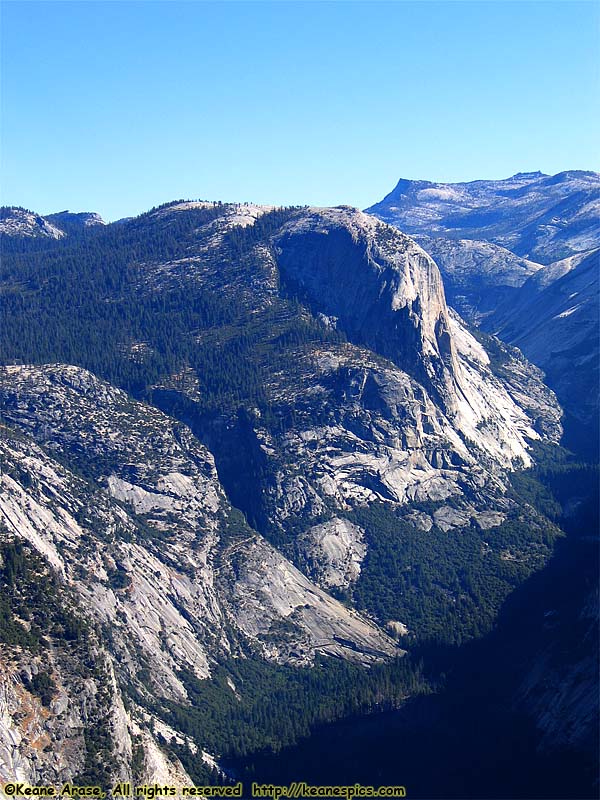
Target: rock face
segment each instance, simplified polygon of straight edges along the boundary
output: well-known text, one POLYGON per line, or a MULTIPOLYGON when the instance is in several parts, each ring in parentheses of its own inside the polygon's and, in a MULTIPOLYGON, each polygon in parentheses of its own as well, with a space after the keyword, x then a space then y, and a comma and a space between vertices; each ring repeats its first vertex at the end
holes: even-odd
POLYGON ((310 572, 317 575, 319 584, 325 588, 339 587, 346 588, 358 578, 363 560, 367 549, 364 540, 364 531, 344 518, 334 518, 326 522, 308 529, 303 535, 306 543, 302 548, 310 562, 308 568, 310 572))
POLYGON ((599 295, 600 251, 596 250, 546 266, 526 282, 510 303, 503 304, 484 322, 484 327, 502 339, 520 348, 525 355, 544 370, 546 378, 567 410, 569 443, 579 451, 597 458, 599 399, 599 345, 600 330, 599 295))
MULTIPOLYGON (((131 291, 149 299, 177 291, 180 304, 197 296, 225 295, 231 303, 225 320, 193 334, 200 346, 211 347, 231 359, 228 344, 237 329, 253 331, 256 353, 266 350, 271 360, 266 366, 241 348, 239 360, 260 375, 263 410, 244 397, 245 387, 235 388, 245 407, 243 415, 223 408, 217 415, 204 412, 204 395, 210 376, 194 366, 195 358, 154 383, 153 401, 188 422, 216 456, 220 477, 230 498, 264 531, 277 525, 311 527, 323 516, 376 500, 389 502, 436 501, 489 484, 496 485, 501 471, 530 462, 527 442, 543 436, 556 440, 559 434, 557 405, 534 371, 527 380, 531 390, 523 393, 507 368, 501 378, 495 377, 485 350, 447 309, 439 271, 430 257, 412 240, 371 216, 350 208, 279 210, 250 206, 179 202, 151 212, 145 218, 118 226, 138 237, 165 233, 191 220, 191 232, 172 245, 169 259, 146 259, 132 275, 131 291), (309 341, 285 343, 286 327, 305 328, 313 325, 309 341), (305 307, 293 309, 287 298, 295 293, 305 307), (346 342, 331 337, 331 328, 346 338, 346 342)), ((157 514, 171 481, 182 482, 178 468, 165 468, 160 485, 145 482, 130 467, 104 477, 112 494, 139 513, 157 514)), ((144 366, 161 344, 156 340, 119 343, 114 358, 144 366)), ((99 314, 115 304, 110 294, 98 288, 99 314)), ((169 511, 180 514, 184 506, 175 504, 169 511)), ((508 359, 523 377, 517 359, 508 359)), ((233 360, 230 372, 240 368, 233 360)))
MULTIPOLYGON (((274 238, 278 264, 283 280, 291 280, 309 301, 312 309, 330 318, 339 320, 339 326, 355 344, 365 344, 373 351, 385 356, 422 385, 459 428, 468 427, 476 416, 475 425, 481 422, 481 395, 487 396, 483 383, 493 384, 491 373, 478 384, 477 371, 484 370, 489 358, 457 320, 450 321, 439 272, 434 262, 410 239, 376 222, 373 218, 351 209, 310 210, 289 221, 274 238)), ((496 397, 494 402, 498 408, 506 402, 496 397)))
MULTIPOLYGON (((563 443, 582 460, 598 462, 600 400, 599 395, 599 298, 600 176, 593 172, 566 172, 552 177, 534 173, 516 175, 505 181, 478 181, 468 184, 432 184, 421 181, 400 181, 394 191, 370 211, 414 235, 440 266, 451 303, 467 319, 518 348, 543 371, 544 377, 565 409, 563 443)), ((588 764, 594 764, 589 782, 597 781, 597 568, 593 579, 580 563, 575 574, 566 574, 562 579, 593 586, 584 602, 580 596, 564 616, 547 606, 528 633, 529 659, 519 684, 506 689, 509 703, 532 716, 541 735, 540 753, 584 753, 588 764)), ((522 394, 523 378, 528 369, 523 361, 509 379, 516 401, 522 394)), ((438 525, 453 522, 442 507, 432 515, 438 525)), ((506 352, 492 354, 496 369, 503 373, 506 352)), ((517 620, 506 634, 519 638, 520 624, 517 620)), ((426 526, 433 522, 420 516, 415 522, 426 526)))
POLYGON ((99 214, 92 212, 75 213, 66 211, 48 215, 44 217, 19 207, 2 207, 0 211, 0 235, 3 239, 5 244, 10 241, 14 243, 19 240, 50 239, 60 239, 83 230, 106 224, 99 214))
MULTIPOLYGON (((156 681, 169 694, 183 691, 174 673, 183 663, 202 679, 210 673, 209 659, 219 649, 228 652, 234 646, 221 631, 227 621, 238 624, 214 572, 218 565, 236 556, 246 563, 251 552, 254 568, 245 575, 242 591, 233 581, 232 593, 250 600, 255 593, 264 605, 252 632, 253 639, 270 630, 276 617, 288 617, 297 607, 315 605, 309 627, 297 624, 305 647, 297 643, 295 661, 311 661, 315 648, 327 650, 328 643, 321 626, 334 633, 339 622, 347 640, 352 640, 352 629, 383 657, 394 651, 383 635, 357 617, 351 619, 343 606, 325 597, 279 555, 278 561, 270 546, 249 528, 227 542, 223 531, 232 512, 220 487, 212 456, 185 427, 171 421, 156 409, 133 402, 123 393, 76 367, 7 367, 2 374, 1 392, 5 418, 43 443, 46 448, 92 479, 109 516, 106 523, 112 544, 109 561, 90 564, 87 569, 96 573, 96 583, 89 574, 85 589, 98 615, 116 627, 115 614, 127 619, 127 634, 150 657, 168 644, 156 681), (271 613, 264 608, 275 563, 289 594, 285 605, 273 600, 271 613), (131 526, 142 518, 147 534, 141 538, 134 536, 131 526), (119 595, 110 589, 111 577, 126 590, 119 595), (133 514, 129 520, 122 509, 133 514)), ((24 514, 16 492, 4 510, 12 528, 29 531, 32 543, 41 541, 49 560, 64 576, 72 576, 73 565, 53 537, 69 537, 75 550, 85 530, 70 514, 69 525, 48 519, 45 532, 41 521, 47 515, 43 503, 36 515, 24 514)))
MULTIPOLYGON (((215 274, 203 254, 205 229, 197 230, 198 243, 188 250, 185 262, 149 266, 152 291, 162 291, 166 281, 217 287, 235 296, 238 307, 248 308, 255 320, 281 302, 278 294, 296 292, 323 327, 333 327, 347 335, 347 343, 324 342, 286 348, 286 359, 263 373, 263 388, 270 415, 250 407, 243 417, 207 419, 201 413, 201 375, 164 383, 155 391, 154 401, 172 413, 183 398, 192 403, 184 417, 215 454, 220 475, 230 497, 261 529, 315 525, 321 514, 350 509, 355 503, 437 501, 496 481, 495 474, 516 464, 530 464, 527 441, 539 438, 535 428, 549 423, 542 436, 560 437, 559 410, 537 371, 529 373, 530 392, 518 388, 524 373, 517 358, 507 357, 512 365, 500 381, 494 374, 485 350, 447 308, 439 273, 432 259, 409 238, 356 209, 295 209, 253 249, 257 259, 249 272, 223 261, 215 274), (510 379, 511 368, 519 371, 519 380, 510 379)), ((223 229, 242 213, 238 208, 208 223, 208 230, 223 229)), ((259 216, 251 207, 240 225, 251 227, 259 216)), ((161 219, 183 212, 180 205, 160 211, 161 219)))
POLYGON ((597 458, 599 396, 598 391, 598 268, 600 177, 595 173, 574 171, 550 177, 535 173, 519 174, 505 181, 478 181, 467 184, 429 184, 425 182, 400 181, 395 190, 371 210, 380 217, 418 235, 420 243, 435 258, 445 279, 451 303, 468 319, 516 347, 544 371, 548 384, 556 391, 566 410, 566 445, 589 457, 597 458))
POLYGON ((516 298, 516 290, 545 265, 588 251, 600 245, 600 175, 592 172, 570 171, 551 176, 534 173, 520 173, 506 180, 448 184, 401 180, 393 191, 368 211, 414 236, 428 253, 433 256, 443 275, 448 301, 466 319, 477 324, 501 305, 510 305, 516 298))
POLYGON ((596 247, 600 244, 600 227, 598 220, 600 197, 600 176, 595 172, 569 171, 550 176, 538 172, 517 174, 505 180, 483 180, 467 183, 445 184, 420 181, 400 180, 394 190, 380 202, 371 207, 369 211, 409 233, 460 240, 490 241, 508 249, 517 255, 542 264, 596 247))
MULTIPOLYGON (((477 359, 484 351, 476 350, 472 363, 465 360, 465 368, 473 371, 472 385, 479 387, 479 405, 467 405, 472 396, 464 399, 464 415, 455 417, 464 428, 456 429, 427 393, 404 373, 390 365, 381 365, 363 353, 344 348, 327 354, 315 353, 303 365, 306 371, 296 386, 287 381, 287 404, 293 409, 297 421, 294 429, 278 436, 263 427, 259 417, 252 424, 265 451, 273 452, 272 465, 279 464, 274 498, 281 518, 303 512, 311 505, 316 515, 331 501, 343 508, 354 502, 428 500, 439 500, 485 480, 486 465, 492 473, 501 465, 505 468, 517 461, 529 462, 525 441, 536 436, 528 416, 519 410, 510 396, 477 359), (313 413, 324 418, 327 408, 337 408, 335 417, 315 427, 313 413), (294 463, 300 474, 287 472, 294 463), (304 394, 307 385, 313 389, 307 399, 304 394)), ((284 388, 272 385, 273 393, 284 388)))
MULTIPOLYGON (((520 348, 525 355, 543 368, 549 368, 550 352, 581 350, 581 356, 591 364, 595 363, 597 352, 594 348, 594 334, 598 327, 598 278, 600 263, 600 249, 554 263, 543 269, 526 282, 510 304, 502 304, 484 325, 500 338, 520 348), (587 341, 589 348, 583 347, 587 341)), ((556 372, 567 373, 566 364, 562 364, 556 372)), ((577 366, 576 359, 571 366, 577 366)))
POLYGON ((325 315, 338 319, 341 327, 352 337, 418 374, 422 374, 425 359, 431 358, 434 363, 452 355, 444 296, 439 273, 430 258, 408 237, 396 234, 372 217, 350 208, 310 209, 293 217, 274 238, 278 264, 283 278, 300 286, 310 299, 311 305, 325 315))
MULTIPOLYGON (((598 626, 599 618, 597 585, 589 594, 579 616, 570 622, 581 637, 572 641, 572 648, 568 652, 547 634, 544 648, 538 654, 519 688, 516 703, 527 708, 542 734, 542 747, 551 752, 570 750, 590 750, 593 758, 594 753, 590 745, 598 739, 599 702, 597 689, 598 677, 598 626)), ((546 612, 545 627, 551 631, 556 624, 557 613, 552 609, 546 612)))
MULTIPOLYGON (((79 634, 77 647, 46 630, 46 644, 35 657, 18 647, 2 646, 0 686, 0 778, 3 782, 20 781, 33 785, 48 781, 57 784, 72 781, 75 776, 85 780, 109 780, 114 776, 124 781, 131 777, 132 749, 139 729, 125 709, 114 675, 112 662, 105 650, 89 635, 84 639, 79 634), (96 755, 91 755, 89 744, 95 737, 96 755)), ((145 729, 146 738, 153 741, 151 733, 145 729)), ((163 764, 169 760, 162 756, 163 764)), ((69 613, 74 613, 70 604, 69 613)))
MULTIPOLYGON (((114 776, 125 780, 132 774, 130 766, 139 728, 126 710, 115 674, 113 658, 108 653, 99 628, 74 589, 74 583, 58 577, 48 552, 40 543, 24 518, 18 519, 18 479, 31 490, 27 508, 33 521, 41 510, 41 504, 35 502, 38 489, 43 489, 49 502, 43 520, 56 538, 58 523, 73 530, 64 511, 51 502, 57 489, 59 468, 50 471, 48 459, 39 471, 39 449, 19 436, 16 440, 5 432, 2 447, 2 524, 0 528, 0 568, 3 604, 0 685, 0 778, 4 781, 22 781, 32 784, 43 782, 61 783, 75 779, 104 783, 114 776), (7 619, 6 609, 13 611, 7 619)), ((150 731, 144 730, 149 742, 152 738, 150 731)))

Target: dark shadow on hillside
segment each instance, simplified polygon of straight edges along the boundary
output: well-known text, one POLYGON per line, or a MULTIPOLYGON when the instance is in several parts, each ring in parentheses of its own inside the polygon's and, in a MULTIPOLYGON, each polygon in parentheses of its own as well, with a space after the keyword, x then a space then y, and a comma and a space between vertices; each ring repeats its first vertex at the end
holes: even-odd
POLYGON ((399 784, 407 786, 409 798, 511 798, 515 800, 550 798, 575 800, 598 797, 598 719, 597 715, 598 637, 597 603, 598 583, 597 495, 565 524, 570 533, 558 546, 554 557, 544 570, 528 579, 505 603, 495 632, 483 639, 458 648, 423 647, 413 656, 423 657, 432 679, 446 683, 438 694, 414 698, 398 711, 324 726, 302 744, 274 755, 252 756, 234 765, 243 779, 282 783, 298 780, 316 784, 399 784), (594 709, 586 723, 578 716, 577 695, 594 709), (543 711, 554 727, 545 738, 538 725, 543 711), (542 677, 531 678, 534 670, 541 668, 542 677))

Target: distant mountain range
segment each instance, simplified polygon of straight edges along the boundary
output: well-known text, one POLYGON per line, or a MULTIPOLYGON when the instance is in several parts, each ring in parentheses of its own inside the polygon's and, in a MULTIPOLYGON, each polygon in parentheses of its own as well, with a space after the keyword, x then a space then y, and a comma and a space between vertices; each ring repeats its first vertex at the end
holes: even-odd
POLYGON ((408 233, 458 240, 488 241, 505 248, 519 256, 541 264, 546 264, 596 247, 600 244, 598 226, 600 211, 600 174, 588 171, 566 171, 550 177, 539 172, 517 174, 505 180, 480 180, 467 183, 445 184, 422 181, 400 180, 392 192, 367 210, 408 233))

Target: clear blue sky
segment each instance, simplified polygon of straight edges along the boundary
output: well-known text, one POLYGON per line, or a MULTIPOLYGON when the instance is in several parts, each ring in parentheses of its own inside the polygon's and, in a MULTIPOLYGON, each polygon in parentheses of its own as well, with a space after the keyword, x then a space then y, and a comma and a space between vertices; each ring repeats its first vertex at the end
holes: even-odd
POLYGON ((23 205, 40 212, 94 210, 111 220, 181 197, 282 204, 369 205, 391 190, 400 177, 453 181, 505 177, 522 170, 599 169, 599 68, 600 6, 594 2, 383 2, 82 2, 18 2, 2 2, 2 203, 23 205))

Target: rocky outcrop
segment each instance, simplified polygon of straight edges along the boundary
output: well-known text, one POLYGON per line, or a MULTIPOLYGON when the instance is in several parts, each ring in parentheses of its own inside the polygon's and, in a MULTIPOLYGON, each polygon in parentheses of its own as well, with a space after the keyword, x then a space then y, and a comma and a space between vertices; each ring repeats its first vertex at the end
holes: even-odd
MULTIPOLYGON (((538 371, 514 353, 503 356, 503 374, 457 315, 448 311, 439 272, 433 260, 412 240, 370 216, 351 208, 290 210, 278 221, 249 207, 240 226, 244 231, 264 225, 265 238, 252 239, 253 267, 245 271, 223 259, 218 273, 204 260, 205 231, 230 227, 243 211, 229 208, 197 232, 197 250, 190 250, 188 265, 151 266, 153 292, 176 280, 187 286, 215 287, 239 299, 239 307, 250 308, 251 326, 256 326, 266 308, 277 325, 281 323, 273 310, 290 294, 300 298, 314 320, 347 336, 347 343, 326 342, 286 348, 285 358, 264 370, 262 387, 269 414, 252 405, 234 415, 202 416, 202 377, 189 370, 160 383, 153 395, 154 403, 187 421, 215 455, 221 480, 230 498, 264 534, 276 536, 284 528, 296 541, 287 553, 317 581, 324 581, 308 540, 299 534, 356 507, 376 501, 391 503, 438 502, 465 494, 481 494, 491 503, 490 497, 504 491, 503 472, 530 463, 529 443, 541 437, 556 441, 560 436, 560 410, 538 371)), ((190 211, 180 203, 159 212, 162 219, 190 211)), ((464 519, 474 519, 485 509, 480 506, 464 519)), ((260 344, 267 346, 270 327, 260 344)), ((227 248, 227 236, 218 240, 227 248)))
POLYGON ((358 579, 367 548, 365 542, 364 531, 358 526, 342 518, 333 518, 327 522, 310 528, 302 534, 300 546, 309 562, 307 566, 309 573, 317 576, 318 583, 325 588, 347 588, 358 579))
POLYGON ((60 781, 87 775, 92 767, 87 756, 101 745, 91 745, 87 731, 96 730, 103 741, 104 782, 131 779, 134 761, 141 776, 179 776, 178 782, 190 783, 180 763, 164 752, 152 731, 160 728, 156 702, 160 698, 186 706, 190 701, 180 673, 183 669, 202 681, 210 676, 214 659, 253 652, 278 663, 310 665, 319 653, 368 664, 401 653, 391 639, 370 622, 327 595, 236 515, 221 489, 211 455, 184 427, 79 368, 56 365, 45 367, 9 367, 2 370, 1 390, 5 428, 0 450, 2 461, 0 512, 3 542, 24 542, 56 591, 61 618, 80 619, 81 630, 93 631, 82 641, 80 633, 65 642, 51 627, 49 650, 33 660, 27 648, 6 646, 1 711, 5 723, 0 739, 0 774, 9 779, 60 781), (39 671, 50 674, 52 695, 48 702, 36 699, 27 687, 39 671), (95 671, 81 681, 74 660, 86 646, 95 671))
POLYGON ((394 360, 410 372, 421 375, 426 359, 451 355, 444 296, 439 272, 431 260, 414 241, 382 224, 372 217, 350 208, 343 207, 334 209, 310 209, 301 211, 282 227, 274 238, 278 265, 283 279, 297 286, 310 299, 311 307, 328 316, 338 319, 340 327, 355 340, 394 360))
POLYGON ((313 649, 325 654, 365 663, 369 660, 377 661, 394 653, 394 647, 387 637, 375 637, 373 628, 355 612, 345 609, 323 591, 317 588, 276 550, 257 538, 241 548, 230 549, 226 554, 226 564, 220 574, 222 579, 233 580, 231 599, 237 624, 250 638, 259 640, 264 654, 278 661, 300 664, 307 661, 306 651, 313 649), (265 618, 270 619, 270 627, 265 636, 265 618))
POLYGON ((40 238, 61 239, 66 235, 64 231, 41 216, 23 208, 13 207, 3 207, 0 211, 0 236, 12 239, 27 238, 25 239, 40 238))
POLYGON ((597 458, 598 376, 596 366, 598 359, 598 269, 600 178, 596 173, 573 171, 551 176, 534 173, 519 174, 505 181, 478 181, 467 184, 433 184, 401 180, 395 190, 370 211, 419 237, 420 242, 436 259, 447 281, 451 303, 472 321, 516 347, 545 372, 547 383, 555 390, 566 411, 564 444, 587 457, 597 458))
POLYGON ((46 215, 45 219, 50 223, 66 233, 66 234, 79 232, 83 229, 87 229, 107 225, 100 215, 94 212, 71 212, 66 210, 61 212, 46 215))
MULTIPOLYGON (((598 694, 598 590, 597 585, 589 594, 578 618, 572 621, 582 636, 573 646, 572 650, 561 649, 556 641, 546 641, 544 649, 538 654, 521 684, 515 702, 525 707, 535 720, 541 735, 540 747, 548 751, 587 749, 598 736, 597 724, 600 712, 598 694)), ((556 624, 557 612, 551 609, 545 613, 544 628, 551 630, 556 624)))
POLYGON ((473 427, 481 424, 486 414, 481 402, 501 410, 501 417, 516 420, 519 414, 509 410, 510 400, 501 399, 502 390, 496 382, 495 391, 489 392, 494 379, 488 370, 484 381, 477 376, 489 363, 487 355, 456 319, 451 322, 438 269, 433 261, 410 239, 356 210, 343 208, 303 211, 286 223, 274 239, 277 250, 277 260, 283 279, 291 281, 309 301, 312 309, 334 319, 351 340, 387 357, 419 383, 450 419, 454 426, 470 437, 479 439, 473 427))
POLYGON ((166 771, 185 773, 176 759, 159 750, 152 730, 152 720, 139 714, 134 718, 130 701, 125 699, 115 669, 115 654, 110 652, 95 619, 81 602, 71 582, 58 581, 49 564, 28 541, 2 527, 0 534, 0 575, 3 597, 3 642, 0 648, 0 780, 30 784, 98 784, 107 786, 118 780, 139 780, 152 775, 143 763, 151 754, 158 753, 166 771), (7 607, 12 613, 12 618, 5 615, 7 607))

